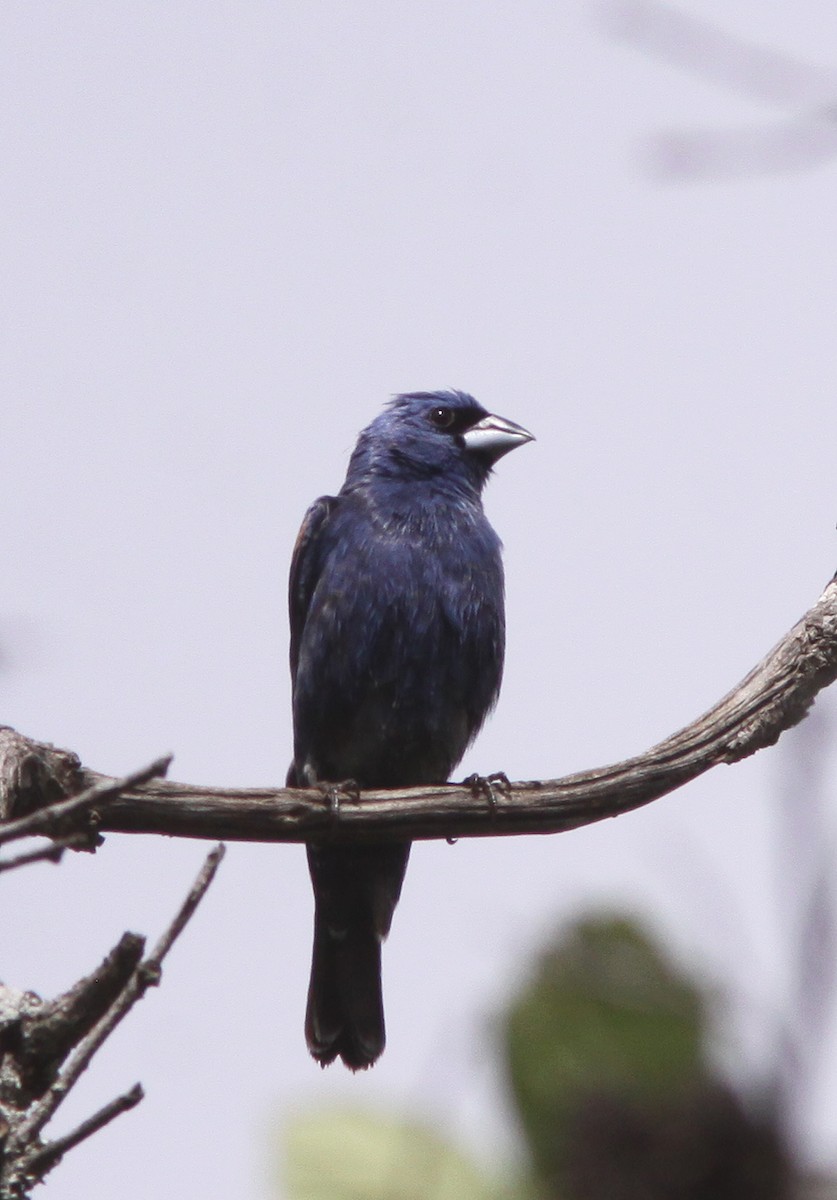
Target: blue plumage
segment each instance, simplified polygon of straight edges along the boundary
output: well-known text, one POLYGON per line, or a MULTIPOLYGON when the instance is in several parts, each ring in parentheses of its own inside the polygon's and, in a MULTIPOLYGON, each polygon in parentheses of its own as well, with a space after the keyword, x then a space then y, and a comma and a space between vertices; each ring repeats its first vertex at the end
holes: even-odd
MULTIPOLYGON (((532 438, 523 428, 490 414, 465 392, 434 392, 400 395, 360 434, 339 496, 319 498, 307 512, 293 557, 289 590, 295 755, 287 780, 299 786, 352 779, 362 788, 406 786, 445 782, 497 699, 502 674, 504 647, 503 579, 500 542, 484 515, 480 493, 498 457, 532 438)), ((380 979, 380 942, 388 931, 409 855, 408 843, 347 846, 309 845, 308 856, 315 896, 315 937, 305 1036, 312 1054, 324 1065, 339 1055, 353 1070, 371 1065, 383 1050, 385 1037, 380 979)))

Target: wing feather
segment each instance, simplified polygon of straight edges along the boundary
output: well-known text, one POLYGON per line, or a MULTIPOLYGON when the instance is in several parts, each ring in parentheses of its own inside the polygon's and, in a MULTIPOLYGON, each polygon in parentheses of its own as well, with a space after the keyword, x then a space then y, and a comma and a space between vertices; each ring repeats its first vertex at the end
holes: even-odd
POLYGON ((290 652, 290 665, 292 681, 295 685, 301 640, 312 596, 318 580, 322 565, 322 557, 320 551, 322 535, 331 514, 338 501, 338 497, 324 496, 315 500, 306 513, 296 540, 292 557, 289 580, 290 652))

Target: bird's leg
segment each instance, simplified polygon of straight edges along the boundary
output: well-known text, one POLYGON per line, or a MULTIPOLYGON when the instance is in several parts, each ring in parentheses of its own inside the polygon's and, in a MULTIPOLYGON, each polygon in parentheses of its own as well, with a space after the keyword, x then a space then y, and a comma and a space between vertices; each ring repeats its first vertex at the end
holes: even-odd
POLYGON ((334 783, 321 782, 317 784, 322 793, 324 799, 327 803, 332 822, 336 826, 339 821, 341 796, 347 795, 356 802, 360 799, 360 787, 355 779, 347 779, 342 781, 334 783))
POLYGON ((511 788, 510 781, 503 771, 491 773, 486 778, 474 772, 463 781, 463 786, 469 787, 475 798, 482 796, 486 798, 492 813, 496 813, 498 806, 498 793, 508 794, 511 788))

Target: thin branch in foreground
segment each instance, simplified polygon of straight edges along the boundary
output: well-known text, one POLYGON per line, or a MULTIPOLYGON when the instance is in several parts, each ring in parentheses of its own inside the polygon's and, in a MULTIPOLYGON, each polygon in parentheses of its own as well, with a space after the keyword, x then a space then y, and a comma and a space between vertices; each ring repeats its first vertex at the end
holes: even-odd
POLYGON ((144 1097, 142 1085, 138 1083, 127 1092, 106 1104, 96 1113, 82 1122, 71 1132, 42 1146, 25 1160, 25 1170, 28 1175, 40 1180, 60 1162, 65 1153, 91 1136, 118 1116, 137 1106, 144 1097))
POLYGON ((178 913, 164 932, 148 957, 140 967, 147 969, 154 967, 158 973, 162 962, 194 913, 196 909, 212 882, 219 866, 226 852, 224 845, 218 844, 208 855, 178 913))
POLYGON ((108 804, 121 794, 154 778, 164 776, 172 760, 172 755, 165 755, 147 766, 118 779, 100 778, 75 796, 51 804, 19 818, 0 825, 0 845, 29 836, 40 834, 52 834, 91 810, 108 804))
MULTIPOLYGON (((0 1193, 4 1186, 30 1186, 41 1179, 69 1147, 64 1138, 43 1146, 38 1142, 39 1134, 89 1065, 94 1055, 145 991, 159 982, 162 962, 205 894, 223 857, 224 847, 218 846, 210 853, 180 909, 157 943, 150 957, 138 962, 119 993, 104 1015, 80 1041, 60 1073, 18 1121, 12 1123, 4 1148, 5 1165, 0 1183, 0 1193)), ((123 1111, 139 1102, 142 1094, 136 1088, 103 1109, 68 1137, 81 1140, 123 1111)))
POLYGON ((0 859, 0 873, 41 861, 56 863, 60 862, 66 850, 73 848, 81 848, 89 844, 86 835, 73 834, 60 841, 56 841, 10 858, 0 859))

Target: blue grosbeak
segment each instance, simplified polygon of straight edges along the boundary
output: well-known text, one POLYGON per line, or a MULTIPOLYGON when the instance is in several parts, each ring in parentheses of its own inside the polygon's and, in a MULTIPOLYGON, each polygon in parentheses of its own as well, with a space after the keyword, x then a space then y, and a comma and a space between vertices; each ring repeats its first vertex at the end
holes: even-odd
MULTIPOLYGON (((470 396, 457 390, 399 395, 359 436, 340 495, 321 497, 308 509, 293 554, 289 588, 295 756, 288 773, 288 785, 303 787, 352 779, 361 789, 415 786, 446 781, 498 697, 504 657, 504 593, 500 541, 484 515, 480 494, 496 460, 533 437, 522 427, 489 413, 470 396)), ((381 941, 387 936, 407 865, 410 843, 309 844, 307 850, 315 898, 314 948, 305 1027, 309 1052, 324 1066, 339 1056, 353 1070, 369 1067, 381 1055, 385 1042, 381 979, 381 941)))

